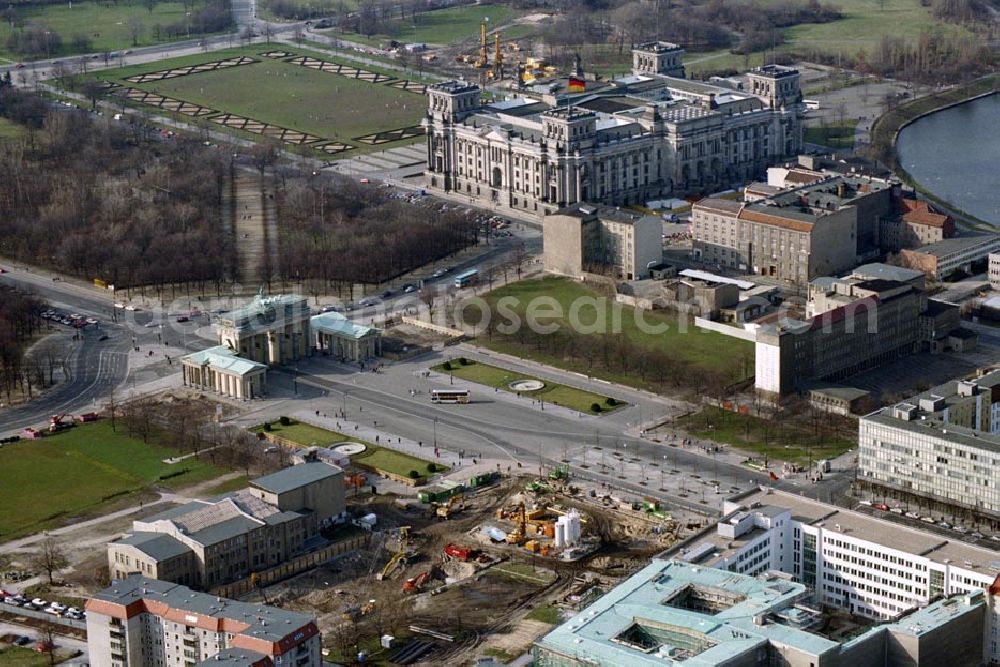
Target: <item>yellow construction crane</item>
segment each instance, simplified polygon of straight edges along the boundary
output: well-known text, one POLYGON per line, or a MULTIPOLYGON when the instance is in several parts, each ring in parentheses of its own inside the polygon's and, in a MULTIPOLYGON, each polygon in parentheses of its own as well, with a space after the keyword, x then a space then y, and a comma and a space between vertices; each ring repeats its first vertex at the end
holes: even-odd
POLYGON ((487 26, 489 20, 487 16, 482 22, 480 28, 480 51, 479 56, 475 63, 475 67, 480 68, 484 68, 489 67, 489 53, 487 37, 487 26))
POLYGON ((380 581, 383 580, 390 575, 399 564, 405 565, 405 560, 407 553, 407 546, 410 535, 411 526, 406 525, 399 528, 398 539, 399 543, 398 550, 390 559, 383 569, 375 578, 380 581))
POLYGON ((520 545, 524 541, 526 533, 526 509, 523 501, 518 504, 518 516, 519 520, 516 529, 508 534, 506 539, 507 543, 520 545))

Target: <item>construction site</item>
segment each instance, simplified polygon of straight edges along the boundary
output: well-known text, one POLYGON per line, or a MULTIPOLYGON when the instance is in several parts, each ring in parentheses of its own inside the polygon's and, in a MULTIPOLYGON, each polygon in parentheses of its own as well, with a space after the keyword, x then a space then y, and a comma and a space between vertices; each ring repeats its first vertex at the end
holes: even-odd
POLYGON ((354 516, 378 517, 368 534, 365 548, 345 554, 312 571, 259 591, 262 601, 316 614, 324 639, 324 653, 329 660, 345 664, 467 664, 486 656, 508 661, 530 650, 532 642, 622 579, 648 563, 649 558, 707 525, 707 519, 694 514, 667 512, 652 498, 641 502, 620 499, 597 486, 576 486, 564 469, 556 468, 545 477, 501 476, 497 473, 477 474, 461 483, 449 480, 418 490, 416 497, 390 494, 352 496, 350 510, 354 516))
MULTIPOLYGON (((460 66, 458 73, 466 78, 477 78, 479 84, 484 87, 490 83, 498 83, 507 79, 511 88, 519 88, 548 80, 553 80, 562 75, 557 67, 550 65, 545 59, 532 56, 528 46, 523 46, 520 40, 504 40, 502 30, 491 30, 487 19, 480 24, 478 50, 470 52, 465 44, 445 49, 446 55, 445 62, 454 62, 460 66)), ((425 58, 438 59, 437 54, 431 54, 425 58)))

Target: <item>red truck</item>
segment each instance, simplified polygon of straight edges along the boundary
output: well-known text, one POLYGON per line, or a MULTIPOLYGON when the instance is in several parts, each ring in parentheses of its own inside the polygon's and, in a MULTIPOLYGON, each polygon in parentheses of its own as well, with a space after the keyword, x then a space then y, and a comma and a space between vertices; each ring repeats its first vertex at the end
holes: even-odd
POLYGON ((476 550, 451 543, 444 547, 444 553, 448 556, 456 559, 465 562, 475 557, 477 553, 476 550))

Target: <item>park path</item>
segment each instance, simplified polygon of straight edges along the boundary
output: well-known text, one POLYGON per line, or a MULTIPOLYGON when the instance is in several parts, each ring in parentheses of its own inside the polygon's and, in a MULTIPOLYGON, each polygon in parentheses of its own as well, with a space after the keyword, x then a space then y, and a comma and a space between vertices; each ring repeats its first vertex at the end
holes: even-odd
POLYGON ((234 221, 238 280, 245 286, 250 286, 265 282, 264 275, 265 254, 268 246, 265 209, 263 203, 261 177, 258 173, 236 168, 233 173, 232 202, 232 217, 234 221))

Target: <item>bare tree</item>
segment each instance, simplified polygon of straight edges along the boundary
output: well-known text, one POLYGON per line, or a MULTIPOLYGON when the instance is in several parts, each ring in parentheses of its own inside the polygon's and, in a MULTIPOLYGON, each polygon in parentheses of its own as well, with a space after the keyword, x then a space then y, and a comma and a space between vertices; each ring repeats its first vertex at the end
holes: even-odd
POLYGON ((54 582, 54 573, 68 566, 69 560, 62 548, 53 537, 47 537, 40 543, 38 551, 30 557, 29 561, 32 567, 46 572, 50 585, 54 582))

